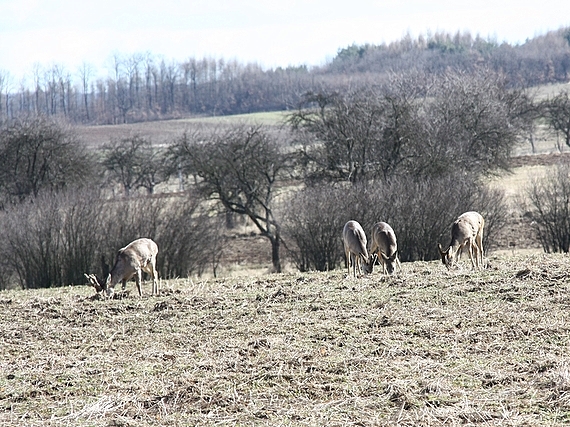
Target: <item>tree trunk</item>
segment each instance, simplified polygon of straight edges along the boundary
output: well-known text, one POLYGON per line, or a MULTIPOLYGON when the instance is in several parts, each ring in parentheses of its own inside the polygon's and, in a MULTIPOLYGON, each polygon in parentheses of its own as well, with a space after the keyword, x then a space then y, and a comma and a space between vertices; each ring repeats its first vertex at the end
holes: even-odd
POLYGON ((281 273, 282 270, 281 267, 279 251, 280 247, 280 240, 278 236, 276 237, 270 237, 271 244, 272 248, 272 257, 273 271, 276 273, 281 273))

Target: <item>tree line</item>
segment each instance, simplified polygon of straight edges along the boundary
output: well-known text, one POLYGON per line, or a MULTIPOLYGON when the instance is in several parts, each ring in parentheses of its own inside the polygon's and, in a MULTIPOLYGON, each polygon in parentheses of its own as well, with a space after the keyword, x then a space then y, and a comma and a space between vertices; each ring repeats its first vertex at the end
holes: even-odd
POLYGON ((375 75, 391 72, 398 73, 415 70, 438 74, 450 69, 463 71, 469 73, 482 67, 496 72, 500 72, 507 76, 511 87, 529 87, 549 83, 568 82, 570 69, 570 28, 567 27, 525 40, 524 44, 514 45, 505 42, 499 43, 491 38, 483 38, 479 35, 473 36, 469 31, 452 34, 443 32, 430 33, 413 38, 408 34, 400 40, 389 44, 373 45, 354 45, 341 49, 328 67, 330 71, 347 74, 366 72, 375 75))
POLYGON ((261 66, 253 63, 245 65, 238 62, 205 58, 200 60, 192 58, 182 63, 169 62, 151 55, 134 54, 130 56, 113 56, 112 72, 105 78, 94 78, 96 71, 92 66, 85 64, 75 73, 56 65, 46 69, 38 67, 33 71, 31 82, 21 82, 17 88, 10 84, 7 74, 0 73, 0 120, 31 114, 41 114, 54 117, 61 117, 73 123, 94 124, 115 124, 175 118, 190 115, 223 115, 287 109, 296 103, 298 95, 314 85, 319 78, 308 71, 305 66, 263 70, 261 66))
POLYGON ((566 82, 570 76, 570 28, 562 28, 531 39, 520 45, 512 45, 472 35, 467 32, 453 34, 438 32, 413 38, 408 35, 395 42, 377 45, 354 45, 340 49, 335 57, 325 65, 312 67, 306 66, 266 69, 255 63, 243 64, 233 60, 206 58, 192 58, 179 63, 148 54, 114 55, 110 62, 109 71, 105 77, 99 77, 96 68, 85 63, 77 70, 67 70, 58 64, 48 67, 36 66, 27 79, 17 82, 6 72, 0 72, 0 121, 28 114, 39 114, 64 118, 72 123, 113 124, 180 117, 190 115, 220 115, 295 109, 306 92, 341 91, 354 87, 385 82, 392 74, 411 73, 441 75, 450 69, 470 74, 482 69, 504 74, 510 87, 521 88, 547 83, 566 82))

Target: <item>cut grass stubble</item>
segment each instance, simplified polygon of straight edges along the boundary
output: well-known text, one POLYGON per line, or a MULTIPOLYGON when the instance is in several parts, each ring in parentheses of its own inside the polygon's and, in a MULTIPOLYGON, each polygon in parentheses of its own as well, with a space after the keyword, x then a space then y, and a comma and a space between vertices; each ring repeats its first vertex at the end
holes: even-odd
POLYGON ((123 299, 101 300, 92 296, 92 288, 81 287, 0 293, 2 347, 0 387, 0 422, 13 425, 190 425, 202 424, 261 425, 436 425, 448 424, 561 425, 570 421, 570 365, 568 357, 568 257, 560 255, 494 257, 488 269, 475 273, 466 268, 449 272, 438 262, 405 263, 401 274, 388 278, 377 273, 360 279, 346 278, 344 270, 325 273, 296 273, 245 278, 211 279, 196 283, 188 280, 163 281, 160 297, 146 295, 139 300, 131 283, 123 299))

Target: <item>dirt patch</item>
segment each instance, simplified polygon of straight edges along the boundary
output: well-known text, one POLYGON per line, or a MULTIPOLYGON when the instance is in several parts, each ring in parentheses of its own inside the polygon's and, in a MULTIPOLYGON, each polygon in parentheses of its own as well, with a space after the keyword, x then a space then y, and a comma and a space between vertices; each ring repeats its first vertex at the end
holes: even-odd
POLYGON ((225 243, 221 260, 221 265, 271 265, 271 246, 269 240, 254 232, 246 233, 241 233, 237 232, 226 236, 225 243))

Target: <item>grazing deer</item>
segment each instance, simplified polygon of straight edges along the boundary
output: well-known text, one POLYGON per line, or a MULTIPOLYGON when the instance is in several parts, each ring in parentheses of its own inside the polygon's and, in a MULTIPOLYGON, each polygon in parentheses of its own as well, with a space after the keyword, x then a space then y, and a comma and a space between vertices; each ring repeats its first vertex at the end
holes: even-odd
POLYGON ((378 222, 373 225, 372 234, 372 243, 370 253, 373 254, 377 254, 378 258, 382 265, 384 274, 393 274, 396 268, 402 268, 398 256, 398 249, 396 236, 391 226, 385 222, 378 222))
POLYGON ((85 275, 88 280, 95 288, 97 292, 105 291, 107 296, 111 296, 117 283, 122 282, 122 289, 125 290, 126 286, 126 282, 135 276, 136 283, 139 295, 142 297, 142 289, 141 284, 143 271, 151 275, 153 282, 153 286, 152 295, 158 294, 159 290, 158 278, 158 274, 156 270, 156 258, 158 251, 158 247, 156 243, 150 239, 146 238, 142 238, 134 241, 118 251, 113 268, 108 275, 105 282, 101 281, 93 274, 85 275))
POLYGON ((372 273, 374 265, 377 259, 377 255, 369 256, 367 249, 367 239, 364 231, 360 224, 356 221, 351 220, 346 223, 343 229, 343 240, 348 270, 348 274, 350 277, 352 265, 354 277, 357 277, 357 268, 360 272, 362 270, 367 274, 372 273))
POLYGON ((467 212, 459 216, 453 224, 451 231, 451 241, 447 250, 443 251, 441 244, 437 243, 443 264, 449 269, 460 259, 461 251, 467 247, 473 268, 483 268, 483 247, 482 242, 483 238, 484 220, 480 213, 473 212, 467 212))

